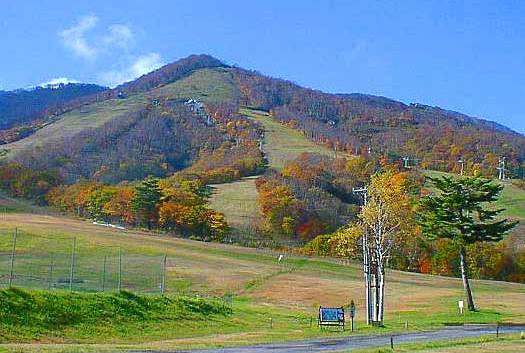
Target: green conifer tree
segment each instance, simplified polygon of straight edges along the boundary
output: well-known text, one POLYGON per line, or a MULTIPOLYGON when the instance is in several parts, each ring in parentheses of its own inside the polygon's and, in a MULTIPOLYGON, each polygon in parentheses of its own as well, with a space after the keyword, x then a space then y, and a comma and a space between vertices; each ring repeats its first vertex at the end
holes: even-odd
POLYGON ((144 224, 150 229, 155 218, 156 210, 157 205, 161 198, 161 190, 159 186, 159 179, 154 177, 148 177, 136 186, 134 196, 131 202, 133 211, 136 213, 137 222, 144 224))
POLYGON ((444 238, 451 239, 457 246, 459 250, 461 272, 468 308, 471 312, 476 310, 470 286, 467 262, 466 245, 486 241, 494 242, 499 240, 517 224, 517 222, 511 222, 507 219, 499 219, 498 215, 504 210, 486 206, 498 199, 503 186, 479 177, 454 178, 445 176, 440 178, 427 178, 438 191, 422 199, 420 204, 422 208, 418 214, 418 222, 422 228, 423 232, 429 239, 444 238))

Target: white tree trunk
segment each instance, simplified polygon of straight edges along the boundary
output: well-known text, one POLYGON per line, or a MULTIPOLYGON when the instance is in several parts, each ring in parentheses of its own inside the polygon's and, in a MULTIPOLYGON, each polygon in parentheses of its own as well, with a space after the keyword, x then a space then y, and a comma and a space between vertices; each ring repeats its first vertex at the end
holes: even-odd
POLYGON ((466 252, 464 246, 460 246, 460 263, 463 285, 467 301, 467 306, 469 311, 477 311, 475 306, 473 297, 469 282, 467 265, 466 260, 466 252))
POLYGON ((372 308, 372 301, 370 283, 370 256, 368 240, 368 235, 365 230, 363 237, 363 267, 365 287, 365 299, 366 311, 365 313, 366 317, 366 321, 368 325, 371 323, 372 315, 371 306, 372 308))
POLYGON ((379 303, 378 308, 379 311, 378 316, 378 322, 382 323, 384 320, 384 308, 385 286, 385 274, 383 266, 380 267, 382 268, 378 268, 379 284, 379 295, 378 299, 379 303))

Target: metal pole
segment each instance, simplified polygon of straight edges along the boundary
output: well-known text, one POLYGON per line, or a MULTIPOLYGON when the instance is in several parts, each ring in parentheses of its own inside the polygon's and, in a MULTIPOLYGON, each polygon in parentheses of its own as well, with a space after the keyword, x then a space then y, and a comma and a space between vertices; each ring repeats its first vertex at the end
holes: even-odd
POLYGON ((52 252, 51 257, 51 259, 49 271, 48 288, 48 290, 51 290, 53 281, 53 277, 54 263, 54 256, 52 252))
POLYGON ((75 264, 76 248, 76 237, 74 237, 73 240, 73 244, 71 257, 70 274, 69 288, 71 292, 73 290, 73 286, 74 268, 75 264))
POLYGON ((107 256, 107 255, 104 256, 103 269, 102 287, 102 292, 106 291, 105 290, 106 274, 107 256))
POLYGON ((368 248, 368 235, 366 229, 363 235, 363 259, 365 287, 365 295, 366 315, 366 319, 367 325, 371 324, 372 311, 371 306, 372 308, 371 287, 370 258, 368 248))
POLYGON ((12 286, 12 285, 14 274, 14 265, 16 249, 17 233, 17 228, 15 228, 15 230, 13 234, 13 243, 11 256, 10 267, 9 287, 10 289, 12 286))
POLYGON ((122 250, 119 246, 119 268, 118 285, 118 292, 120 292, 122 288, 122 250))
POLYGON ((161 293, 163 294, 165 293, 166 275, 166 269, 167 257, 168 256, 164 255, 163 262, 162 272, 161 289, 161 293))
MULTIPOLYGON (((363 269, 365 285, 365 295, 366 315, 366 319, 367 325, 370 325, 372 318, 372 303, 371 286, 370 255, 368 243, 368 235, 365 229, 362 240, 363 254, 363 269)), ((366 186, 361 188, 353 188, 353 193, 358 195, 362 197, 362 208, 367 206, 367 190, 366 186)))

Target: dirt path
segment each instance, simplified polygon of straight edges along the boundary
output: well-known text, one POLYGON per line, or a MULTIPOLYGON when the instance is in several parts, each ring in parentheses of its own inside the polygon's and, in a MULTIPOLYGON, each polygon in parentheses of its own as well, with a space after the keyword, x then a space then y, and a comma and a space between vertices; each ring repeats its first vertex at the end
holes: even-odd
MULTIPOLYGON (((496 326, 490 325, 470 325, 472 326, 450 327, 439 330, 407 333, 394 335, 362 336, 357 336, 345 338, 318 340, 296 341, 292 342, 230 348, 225 348, 205 350, 173 351, 179 353, 278 353, 333 352, 347 352, 358 349, 381 347, 390 347, 391 338, 393 337, 394 346, 400 344, 446 340, 452 340, 464 338, 480 337, 486 335, 496 335, 496 326)), ((499 333, 517 333, 525 331, 525 325, 519 326, 506 326, 499 327, 499 333)), ((144 352, 133 352, 136 353, 146 353, 144 352)), ((153 353, 153 351, 148 351, 148 353, 153 353)))

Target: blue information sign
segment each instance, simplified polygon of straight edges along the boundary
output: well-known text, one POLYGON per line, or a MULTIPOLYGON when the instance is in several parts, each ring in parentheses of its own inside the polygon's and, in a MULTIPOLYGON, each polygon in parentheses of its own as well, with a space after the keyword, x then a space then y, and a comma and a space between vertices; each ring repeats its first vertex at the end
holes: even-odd
POLYGON ((321 321, 326 322, 337 322, 344 321, 344 310, 341 308, 320 308, 320 317, 321 321))

